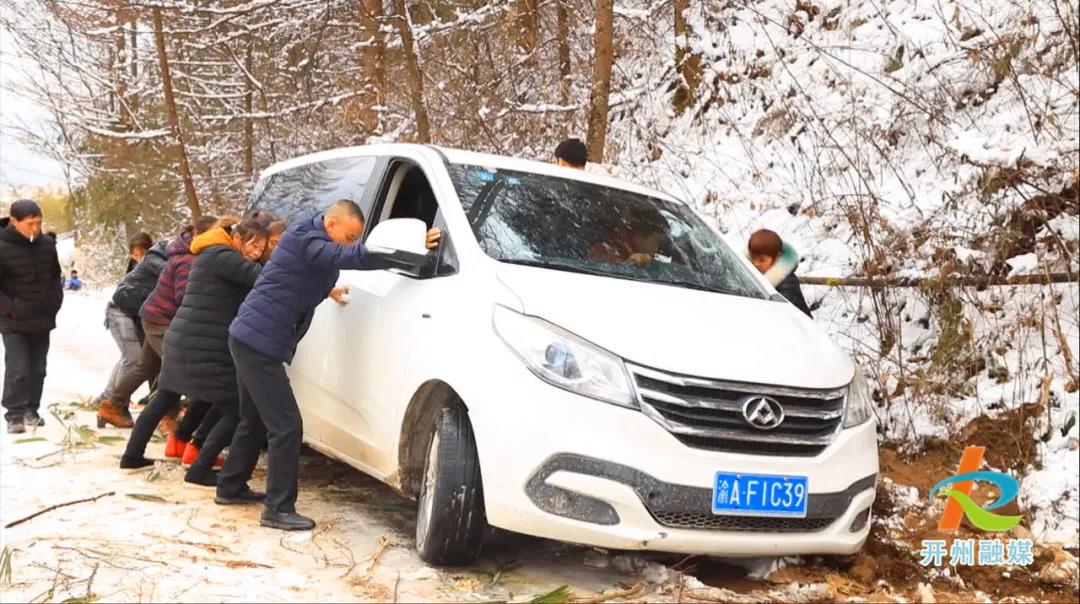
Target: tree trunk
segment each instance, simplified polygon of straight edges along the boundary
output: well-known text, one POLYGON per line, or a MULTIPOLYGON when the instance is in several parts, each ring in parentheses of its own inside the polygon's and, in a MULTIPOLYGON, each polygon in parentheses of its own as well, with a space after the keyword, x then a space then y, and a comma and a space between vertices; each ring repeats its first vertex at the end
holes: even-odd
POLYGON ((406 78, 416 122, 417 140, 422 143, 427 143, 431 142, 429 119, 425 105, 423 91, 423 78, 419 64, 419 50, 416 45, 404 0, 393 0, 394 12, 394 20, 402 42, 406 67, 406 78))
POLYGON ((162 20, 161 7, 153 7, 154 38, 159 61, 165 102, 170 127, 178 148, 179 165, 185 191, 187 204, 191 213, 191 219, 196 221, 202 214, 193 181, 188 159, 177 107, 173 93, 173 87, 165 45, 162 20))
POLYGON ((676 113, 681 115, 685 110, 694 104, 698 88, 702 78, 701 55, 690 51, 690 39, 693 32, 686 19, 686 12, 689 8, 690 0, 674 0, 674 9, 675 53, 676 68, 680 81, 673 98, 673 102, 676 113))
POLYGON ((129 59, 126 48, 127 36, 124 27, 128 19, 127 12, 122 5, 116 9, 115 20, 116 29, 115 38, 115 63, 113 71, 115 79, 116 116, 122 130, 131 130, 131 123, 130 116, 126 102, 127 90, 127 77, 129 66, 129 59))
POLYGON ((376 108, 382 104, 385 87, 385 71, 383 67, 384 53, 384 42, 380 27, 384 16, 382 0, 363 0, 361 10, 362 45, 361 54, 361 72, 363 92, 359 98, 360 108, 360 122, 368 137, 377 133, 379 124, 379 112, 376 108))
POLYGON ((567 106, 570 102, 570 90, 571 60, 569 12, 566 0, 557 0, 557 29, 560 84, 560 103, 567 106))
POLYGON ((590 98, 590 108, 588 120, 587 141, 588 157, 590 161, 600 163, 604 162, 604 150, 608 124, 610 84, 614 59, 613 34, 613 0, 596 0, 596 23, 594 40, 593 80, 590 98))
POLYGON ((518 0, 515 10, 516 16, 517 41, 523 48, 531 52, 535 49, 539 40, 540 17, 539 8, 539 0, 518 0))
POLYGON ((245 62, 245 69, 247 73, 244 102, 244 109, 246 117, 243 125, 244 141, 243 170, 248 184, 252 184, 254 175, 253 148, 253 121, 251 117, 253 109, 254 84, 252 80, 253 58, 253 42, 249 39, 247 43, 245 62))

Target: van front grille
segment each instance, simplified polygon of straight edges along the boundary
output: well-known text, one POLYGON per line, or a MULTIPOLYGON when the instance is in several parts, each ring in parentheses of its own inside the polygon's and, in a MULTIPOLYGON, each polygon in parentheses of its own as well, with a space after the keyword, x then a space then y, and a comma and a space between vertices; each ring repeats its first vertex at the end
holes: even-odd
POLYGON ((819 454, 833 441, 841 424, 847 387, 816 390, 719 381, 685 376, 629 365, 636 386, 638 401, 643 412, 670 432, 683 443, 694 448, 747 454, 813 456, 819 454), (744 412, 747 402, 764 396, 782 407, 783 419, 774 428, 763 429, 752 424, 744 412))

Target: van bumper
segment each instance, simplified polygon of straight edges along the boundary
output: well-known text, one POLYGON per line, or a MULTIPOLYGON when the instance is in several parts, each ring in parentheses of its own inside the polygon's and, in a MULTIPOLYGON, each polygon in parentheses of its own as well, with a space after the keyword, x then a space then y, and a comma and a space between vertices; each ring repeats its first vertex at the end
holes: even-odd
POLYGON ((688 447, 639 411, 606 404, 552 387, 527 373, 516 378, 507 390, 522 395, 511 401, 501 398, 496 409, 465 399, 476 436, 489 524, 514 532, 604 548, 734 556, 821 554, 849 554, 860 550, 868 535, 878 467, 875 422, 840 431, 832 443, 819 455, 807 457, 718 452, 688 447), (711 509, 712 485, 717 471, 807 476, 809 494, 806 519, 716 516, 711 509))

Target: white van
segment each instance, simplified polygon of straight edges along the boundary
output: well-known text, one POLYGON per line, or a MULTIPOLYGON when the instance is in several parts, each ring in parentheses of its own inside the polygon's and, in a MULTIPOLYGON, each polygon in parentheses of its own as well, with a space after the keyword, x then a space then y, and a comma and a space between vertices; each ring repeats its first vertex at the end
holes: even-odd
POLYGON ((349 287, 351 302, 342 308, 329 300, 320 307, 289 371, 303 416, 305 442, 419 500, 416 540, 420 555, 432 564, 467 564, 477 558, 485 526, 606 548, 740 556, 856 552, 868 536, 878 465, 875 422, 868 388, 856 365, 808 318, 778 295, 748 262, 687 206, 669 195, 609 177, 531 161, 428 146, 394 144, 339 149, 281 162, 262 173, 250 205, 295 219, 311 218, 339 199, 353 199, 366 213, 365 242, 374 251, 417 259, 414 270, 342 271, 339 284, 349 287), (423 256, 423 230, 440 226, 445 237, 437 252, 423 256))

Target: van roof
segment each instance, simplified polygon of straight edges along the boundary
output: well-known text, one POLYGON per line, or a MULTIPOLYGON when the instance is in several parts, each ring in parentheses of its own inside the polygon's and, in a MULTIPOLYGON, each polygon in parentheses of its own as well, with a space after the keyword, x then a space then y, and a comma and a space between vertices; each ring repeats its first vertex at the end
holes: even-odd
POLYGON ((680 202, 671 196, 649 188, 599 172, 559 167, 552 163, 432 145, 422 145, 402 143, 392 143, 340 148, 308 154, 274 164, 263 171, 260 175, 260 180, 281 171, 315 162, 364 155, 392 155, 420 148, 437 150, 449 163, 476 165, 492 169, 502 169, 547 175, 586 182, 680 202))

